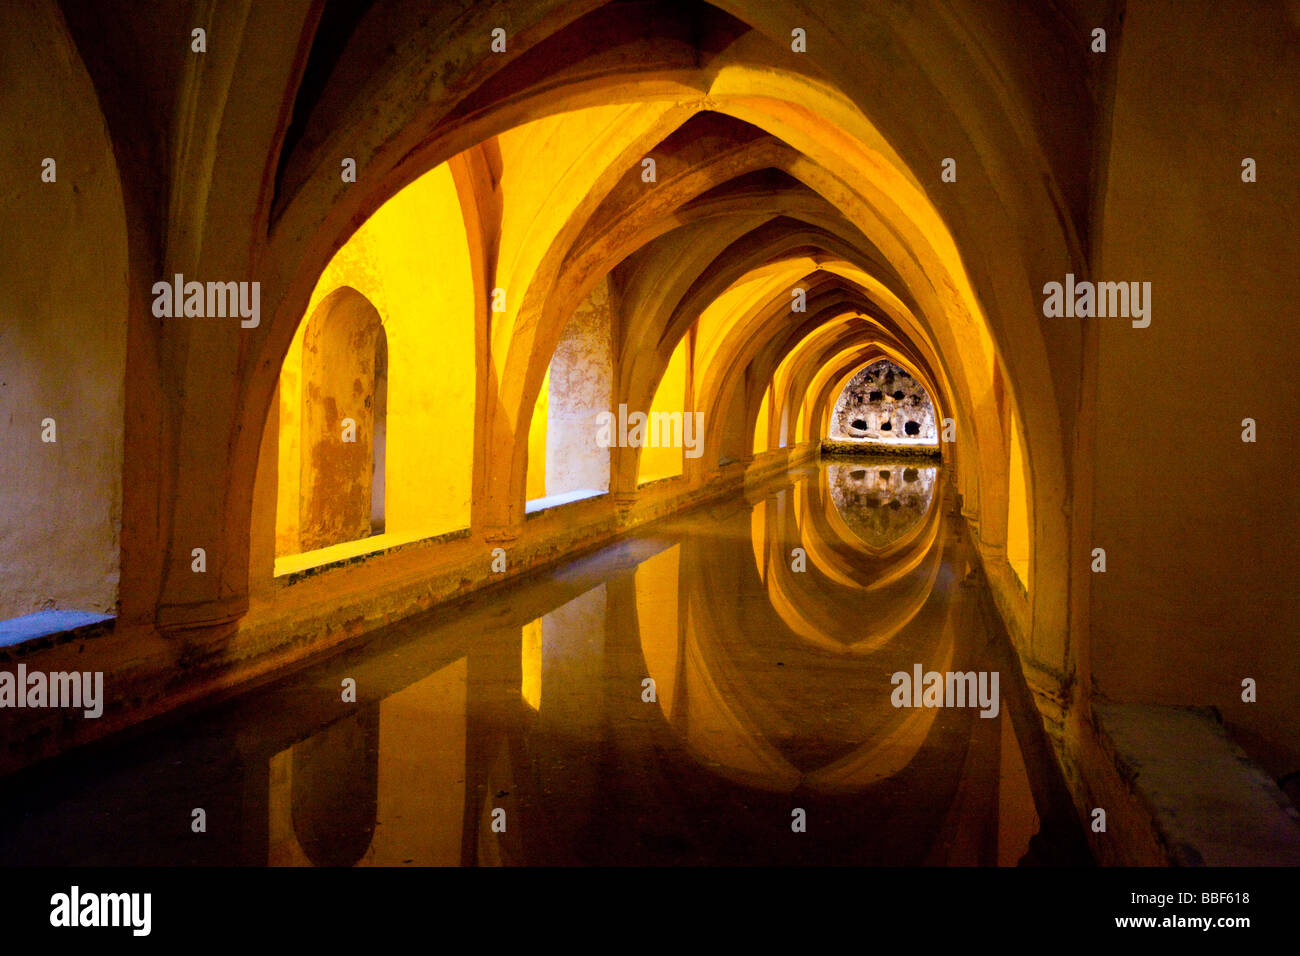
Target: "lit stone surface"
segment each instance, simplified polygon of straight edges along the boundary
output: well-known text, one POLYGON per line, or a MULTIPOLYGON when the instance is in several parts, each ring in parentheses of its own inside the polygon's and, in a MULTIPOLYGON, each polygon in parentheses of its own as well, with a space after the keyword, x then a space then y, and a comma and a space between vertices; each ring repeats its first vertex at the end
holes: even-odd
POLYGON ((914 444, 937 445, 938 439, 933 404, 923 385, 894 362, 882 361, 867 366, 850 380, 837 400, 831 418, 830 435, 831 439, 868 441, 884 444, 914 444))
POLYGON ((1220 720, 1211 712, 1190 708, 1124 704, 1097 705, 1098 724, 1119 769, 1175 861, 1182 866, 1300 866, 1300 813, 1273 781, 1229 738, 1220 720))

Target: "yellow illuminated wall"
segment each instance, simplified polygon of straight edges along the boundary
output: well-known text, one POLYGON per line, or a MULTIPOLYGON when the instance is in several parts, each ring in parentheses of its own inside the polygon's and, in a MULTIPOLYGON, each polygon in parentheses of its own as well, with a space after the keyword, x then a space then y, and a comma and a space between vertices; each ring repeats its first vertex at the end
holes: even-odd
POLYGON ((1020 436, 1018 418, 1013 413, 1010 425, 1009 442, 1010 448, 1007 535, 1007 559, 1027 591, 1030 585, 1030 538, 1027 490, 1028 485, 1020 436))
POLYGON ((753 448, 754 454, 759 454, 768 450, 768 434, 770 387, 764 394, 759 409, 754 433, 753 448))
POLYGON ((671 719, 673 715, 680 650, 679 627, 679 587, 680 545, 675 545, 639 565, 635 573, 637 616, 641 646, 648 673, 655 682, 657 702, 665 715, 671 719))
MULTIPOLYGON (((779 364, 773 376, 769 394, 776 396, 789 395, 790 385, 798 349, 791 350, 779 364)), ((790 430, 792 409, 787 404, 778 404, 779 410, 769 408, 769 416, 779 414, 776 433, 777 441, 776 448, 786 448, 792 444, 790 430)))
MULTIPOLYGON (((468 660, 462 658, 388 697, 379 704, 377 766, 360 759, 352 762, 354 778, 347 781, 363 790, 372 785, 377 796, 371 841, 355 866, 453 866, 461 863, 468 681, 468 660), (378 778, 364 778, 372 766, 378 778)), ((303 807, 295 807, 293 785, 295 748, 301 754, 302 742, 271 757, 269 768, 267 863, 272 866, 313 866, 295 830, 306 815, 303 807)), ((336 738, 314 757, 346 757, 348 738, 336 738)))
MULTIPOLYGON (((445 163, 416 180, 383 205, 338 251, 320 277, 304 315, 310 316, 328 294, 345 285, 358 291, 377 309, 383 322, 389 349, 388 411, 385 470, 385 529, 382 535, 325 549, 314 557, 337 550, 358 553, 462 528, 469 525, 473 448, 472 423, 475 418, 474 302, 469 254, 460 204, 450 171, 445 163)), ((301 457, 302 344, 306 321, 302 322, 283 364, 280 387, 278 482, 276 556, 297 555, 301 457)), ((294 561, 277 561, 277 574, 296 569, 294 561)))
MULTIPOLYGON (((681 413, 688 411, 685 400, 688 343, 690 335, 683 337, 674 351, 651 404, 650 412, 681 413)), ((663 478, 681 475, 683 470, 683 449, 679 447, 642 447, 637 482, 644 483, 663 478)), ((629 415, 636 410, 628 409, 629 415)))
POLYGON ((695 370, 697 391, 702 387, 705 374, 726 349, 728 336, 756 302, 765 301, 773 294, 774 281, 770 276, 761 275, 736 282, 710 303, 701 313, 695 324, 695 370))
POLYGON ((546 483, 547 440, 548 403, 550 382, 550 371, 549 366, 535 405, 529 429, 528 440, 528 461, 526 483, 526 499, 530 501, 547 496, 546 483))
POLYGON ((539 710, 541 703, 543 638, 542 619, 538 617, 522 627, 521 632, 521 695, 527 704, 535 711, 539 710))

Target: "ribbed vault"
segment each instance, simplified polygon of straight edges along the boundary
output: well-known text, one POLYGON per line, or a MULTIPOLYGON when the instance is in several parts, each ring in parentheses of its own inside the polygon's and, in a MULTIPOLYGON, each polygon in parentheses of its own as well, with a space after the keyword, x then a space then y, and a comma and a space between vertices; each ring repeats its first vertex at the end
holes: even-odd
MULTIPOLYGON (((1274 583, 1296 576, 1295 534, 1265 477, 1292 471, 1295 446, 1275 429, 1295 405, 1291 278, 1267 254, 1288 239, 1294 217, 1294 3, 1125 4, 1124 0, 880 0, 183 0, 129 7, 86 0, 33 0, 0 8, 0 89, 9 129, 3 388, 13 449, 5 475, 8 614, 91 611, 104 638, 22 645, 30 667, 61 668, 74 647, 83 671, 113 673, 116 705, 102 721, 70 722, 24 709, 3 718, 17 766, 238 685, 497 582, 570 560, 664 517, 718 513, 722 500, 808 472, 843 385, 870 362, 897 362, 931 395, 941 440, 935 483, 966 572, 984 577, 1080 809, 1132 782, 1117 778, 1100 702, 1213 707, 1273 777, 1291 779, 1297 766, 1295 601, 1274 583), (1155 322, 1045 314, 1044 287, 1070 275, 1155 289, 1155 322), (601 447, 583 420, 605 405, 701 421, 697 448, 601 447), (156 286, 184 280, 257 294, 254 322, 158 308, 156 286), (319 306, 347 287, 369 305, 352 330, 309 335, 319 306), (1207 417, 1201 380, 1250 368, 1252 387, 1207 417), (1214 460, 1239 499, 1232 508, 1205 509, 1203 461, 1214 460), (322 510, 349 480, 350 520, 299 505, 320 475, 322 510), (351 434, 356 444, 333 456, 302 448, 351 434), (1206 82, 1207 47, 1223 73, 1245 82, 1206 82), (1132 409, 1141 406, 1151 425, 1132 442, 1132 409), (583 467, 545 467, 571 448, 583 467), (1265 675, 1258 702, 1238 684, 1265 675), (365 361, 324 361, 354 349, 365 361)), ((867 548, 840 549, 853 524, 790 494, 759 521, 768 533, 756 568, 778 617, 731 620, 709 592, 746 582, 706 568, 699 603, 725 627, 786 626, 853 659, 827 609, 857 584, 892 574, 870 564, 886 524, 860 525, 867 548), (788 579, 788 549, 807 539, 812 601, 788 579)), ((896 605, 870 600, 884 628, 925 629, 907 615, 928 567, 911 563, 906 540, 894 555, 896 605)), ((704 679, 753 669, 702 643, 704 679)), ((735 720, 768 729, 761 688, 735 720)))
MULTIPOLYGON (((157 410, 128 418, 128 445, 158 456, 127 469, 161 478, 131 485, 132 532, 123 545, 123 618, 173 629, 228 625, 244 615, 261 576, 254 485, 280 369, 328 261, 378 208, 445 162, 458 190, 472 274, 476 382, 471 540, 509 543, 523 532, 530 420, 565 323, 600 284, 614 301, 614 403, 649 404, 677 347, 690 342, 686 403, 704 414, 706 450, 681 476, 690 489, 731 478, 753 460, 753 431, 766 405, 769 451, 791 454, 819 437, 836 383, 874 355, 887 355, 915 371, 958 436, 945 452, 977 540, 995 558, 1005 549, 1009 419, 1021 422, 1033 526, 1033 592, 1024 614, 1023 649, 1045 673, 1068 674, 1067 442, 1079 385, 1079 328, 1038 324, 1034 290, 1081 256, 1088 159, 1066 148, 1093 115, 1087 89, 1066 85, 1026 97, 1008 83, 1024 45, 998 35, 976 51, 968 41, 982 14, 979 3, 908 13, 872 5, 848 14, 815 2, 525 2, 469 6, 454 15, 385 0, 361 7, 333 2, 221 7, 209 31, 230 38, 201 72, 163 63, 190 108, 152 133, 139 128, 168 115, 161 100, 116 75, 141 42, 133 22, 109 23, 89 10, 70 10, 69 25, 97 85, 117 149, 132 232, 131 284, 145 289, 157 274, 256 275, 261 283, 262 323, 236 340, 216 325, 151 330, 144 315, 131 318, 135 337, 153 337, 161 375, 128 383, 128 404, 157 410), (175 156, 165 197, 143 188, 160 151, 120 144, 221 143, 218 165, 175 156), (952 155, 962 168, 963 189, 944 189, 938 163, 952 155), (193 540, 210 544, 209 573, 187 572, 193 540), (151 225, 160 203, 170 210, 166 236, 151 225), (791 49, 794 27, 807 31, 809 54, 791 49), (187 397, 183 408, 158 399, 164 386, 187 397), (356 182, 339 176, 340 160, 356 162, 356 182), (506 31, 505 53, 490 49, 495 28, 506 31), (504 311, 492 312, 493 290, 504 290, 504 311), (655 182, 642 179, 645 158, 655 161, 655 182), (794 289, 803 292, 805 311, 791 310, 794 289)), ((1077 57, 1067 17, 1033 13, 1034 61, 1077 57)), ((625 509, 637 501, 638 448, 611 449, 609 499, 625 509)))
MULTIPOLYGON (((446 93, 442 116, 407 98, 399 129, 388 114, 326 128, 333 77, 316 104, 297 102, 294 111, 312 115, 280 169, 268 254, 295 248, 299 287, 366 210, 438 162, 453 160, 481 291, 481 380, 472 528, 490 539, 512 540, 523 519, 530 421, 556 345, 572 311, 604 280, 618 293, 614 405, 648 409, 676 348, 692 335, 686 404, 705 415, 705 452, 685 465, 684 479, 703 484, 752 459, 754 426, 766 400, 770 449, 792 448, 820 437, 837 382, 872 354, 890 355, 916 371, 960 436, 946 451, 969 515, 990 547, 1001 547, 1006 521, 1007 402, 993 326, 973 287, 953 234, 932 200, 934 169, 915 169, 818 63, 718 8, 631 3, 607 5, 561 24, 547 38, 512 32, 513 52, 484 60, 471 92, 446 93), (356 154, 374 143, 365 180, 345 190, 329 185, 327 147, 345 148, 356 154), (505 290, 505 312, 488 312, 488 291, 505 290), (646 158, 654 162, 653 183, 644 178, 646 158)), ((640 448, 611 449, 610 492, 623 502, 636 493, 640 448)), ((264 342, 272 351, 296 321, 297 295, 285 297, 264 342)), ((1041 348, 1036 326, 1017 347, 1022 353, 1041 348)), ((404 76, 400 55, 388 83, 404 76)), ((366 85, 384 82, 382 69, 366 85)))

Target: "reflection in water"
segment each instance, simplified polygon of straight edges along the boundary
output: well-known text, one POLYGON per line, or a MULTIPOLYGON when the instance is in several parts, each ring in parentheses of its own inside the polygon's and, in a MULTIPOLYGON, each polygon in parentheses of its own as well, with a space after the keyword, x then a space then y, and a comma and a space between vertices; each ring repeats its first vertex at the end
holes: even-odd
POLYGON ((378 805, 379 711, 372 704, 361 708, 290 749, 286 777, 289 785, 292 828, 303 854, 314 866, 349 866, 358 863, 372 844, 378 805), (354 764, 358 761, 364 764, 357 773, 354 764))
POLYGON ((938 468, 933 465, 918 465, 891 463, 851 463, 829 462, 825 471, 831 499, 842 520, 864 543, 879 551, 905 535, 921 522, 933 502, 938 468))
POLYGON ((1012 679, 1004 638, 987 631, 986 594, 970 571, 967 548, 937 467, 829 463, 777 483, 763 492, 676 516, 597 553, 446 612, 386 629, 347 653, 270 687, 129 742, 111 744, 33 773, 0 801, 0 863, 232 863, 286 865, 427 865, 755 863, 984 864, 1084 860, 1072 813, 1042 760, 1041 727, 1012 679), (989 720, 966 708, 896 708, 889 675, 917 664, 934 671, 1002 671, 1003 707, 989 720), (195 838, 188 828, 191 807, 207 809, 210 839, 195 838), (342 678, 356 679, 359 703, 340 703, 342 678), (806 831, 791 830, 796 809, 806 814, 806 831))

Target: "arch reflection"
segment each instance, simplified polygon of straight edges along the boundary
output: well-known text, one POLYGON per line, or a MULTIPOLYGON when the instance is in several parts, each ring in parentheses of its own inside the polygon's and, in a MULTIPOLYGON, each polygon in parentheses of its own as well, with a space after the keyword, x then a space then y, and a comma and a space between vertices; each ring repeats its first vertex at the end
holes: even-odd
POLYGON ((742 510, 713 518, 717 536, 686 538, 678 547, 643 564, 636 576, 640 632, 647 667, 659 688, 662 713, 690 751, 712 770, 745 785, 785 793, 802 787, 821 792, 855 790, 895 774, 913 759, 935 722, 937 711, 894 709, 882 679, 922 658, 945 670, 958 654, 954 570, 942 560, 951 535, 941 535, 934 474, 925 486, 925 509, 895 538, 896 548, 872 547, 852 531, 853 500, 835 500, 827 466, 742 510), (834 744, 812 742, 830 723, 834 744), (671 617, 652 611, 672 607, 671 617))
MULTIPOLYGON (((647 526, 619 542, 465 604, 375 632, 361 645, 272 685, 165 743, 141 741, 141 758, 95 790, 95 804, 112 806, 126 827, 187 818, 192 806, 206 806, 210 821, 237 830, 239 839, 210 844, 181 839, 148 850, 151 864, 202 860, 280 865, 745 864, 854 863, 859 864, 1016 863, 1048 819, 1072 821, 1072 803, 1043 793, 1043 740, 1021 752, 1020 735, 1037 724, 987 623, 990 612, 940 466, 922 515, 866 537, 853 495, 836 494, 839 463, 829 461, 647 526), (1004 707, 986 719, 975 708, 894 706, 892 674, 917 667, 936 672, 1004 671, 1004 707), (158 789, 177 761, 210 769, 199 789, 158 789), (790 839, 791 807, 807 810, 808 831, 790 839), (355 679, 357 702, 339 698, 343 677, 355 679)), ((100 834, 91 816, 41 790, 24 804, 32 822, 100 834)), ((138 830, 126 846, 150 847, 138 830)), ((122 858, 117 839, 102 860, 122 858)))
POLYGON ((932 465, 906 465, 888 461, 855 463, 831 462, 826 469, 826 482, 829 496, 844 524, 870 548, 880 551, 906 535, 926 517, 934 500, 939 467, 932 465))

